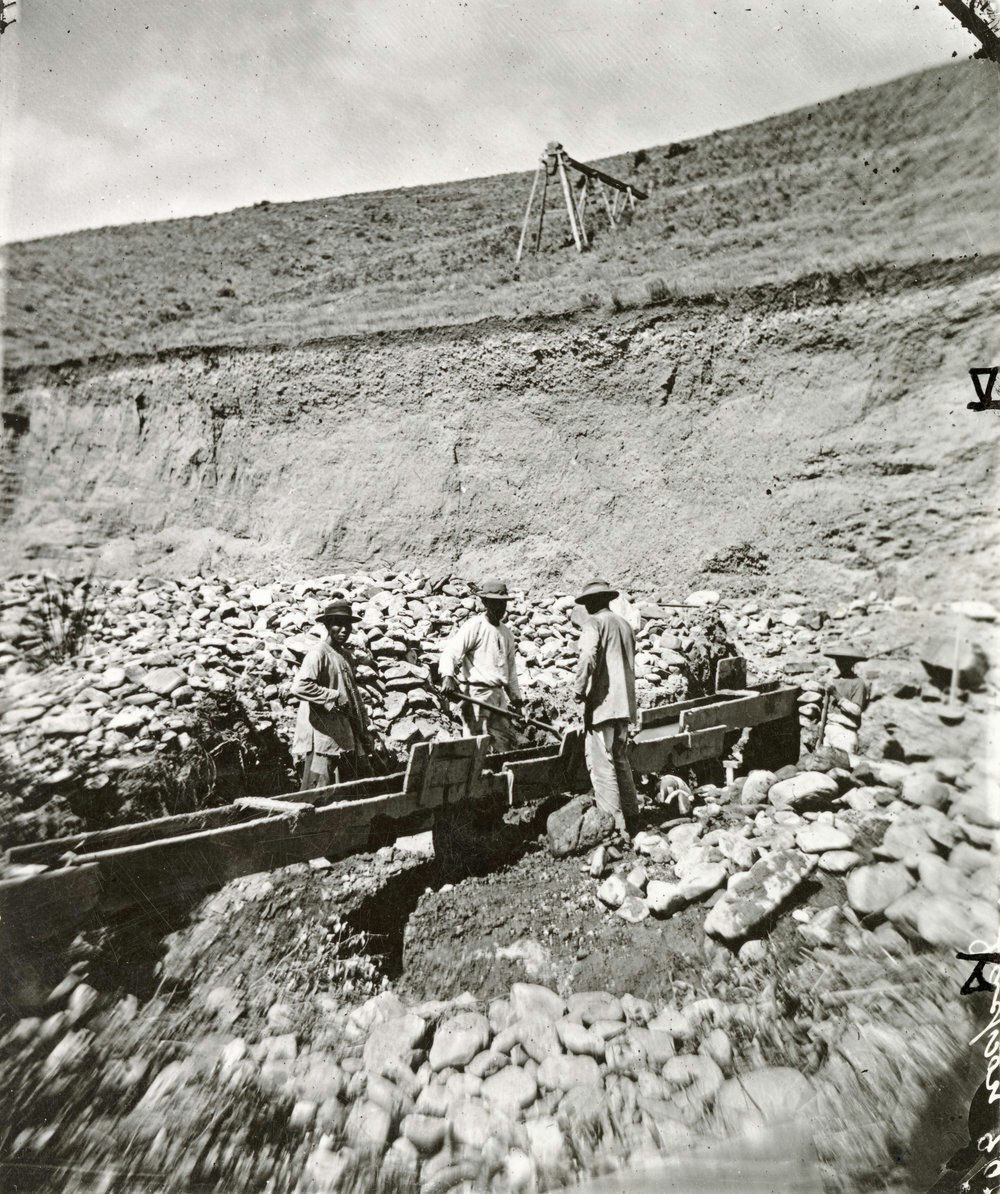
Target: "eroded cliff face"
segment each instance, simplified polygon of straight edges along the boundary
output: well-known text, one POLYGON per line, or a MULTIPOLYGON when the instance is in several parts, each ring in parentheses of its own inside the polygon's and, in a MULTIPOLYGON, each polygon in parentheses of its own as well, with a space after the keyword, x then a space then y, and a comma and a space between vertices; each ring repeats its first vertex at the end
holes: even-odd
POLYGON ((272 350, 195 350, 23 370, 9 375, 5 407, 4 544, 8 572, 95 557, 98 572, 252 573, 414 565, 471 575, 495 571, 521 581, 580 580, 599 572, 666 595, 706 581, 733 593, 753 589, 965 593, 996 576, 993 470, 1000 419, 969 411, 970 367, 1000 361, 996 283, 973 263, 913 271, 869 291, 857 280, 820 300, 804 286, 736 301, 691 303, 620 315, 375 335, 272 350))

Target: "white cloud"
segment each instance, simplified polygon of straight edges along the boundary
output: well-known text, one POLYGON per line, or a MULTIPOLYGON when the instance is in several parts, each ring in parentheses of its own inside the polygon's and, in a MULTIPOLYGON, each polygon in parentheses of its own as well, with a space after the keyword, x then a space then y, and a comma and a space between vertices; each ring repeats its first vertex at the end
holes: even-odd
POLYGON ((20 95, 7 91, 9 145, 3 149, 13 192, 4 226, 9 239, 97 224, 205 212, 271 199, 305 198, 530 168, 547 139, 559 137, 576 157, 589 158, 687 137, 753 119, 929 65, 974 48, 943 10, 929 4, 916 11, 899 0, 838 0, 838 4, 717 0, 533 0, 372 0, 319 6, 299 0, 278 4, 241 0, 125 6, 113 0, 52 0, 28 9, 5 37, 5 49, 19 56, 20 95))

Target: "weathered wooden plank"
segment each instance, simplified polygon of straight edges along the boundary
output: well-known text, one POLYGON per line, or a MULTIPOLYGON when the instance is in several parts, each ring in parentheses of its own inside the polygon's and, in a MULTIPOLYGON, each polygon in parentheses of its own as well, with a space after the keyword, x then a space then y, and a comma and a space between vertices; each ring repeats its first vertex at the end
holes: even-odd
POLYGON ((560 743, 552 743, 540 746, 520 748, 516 750, 500 753, 489 753, 484 762, 484 770, 491 772, 500 772, 508 762, 516 762, 555 758, 559 756, 562 748, 560 743))
POLYGON ((747 689, 747 675, 746 660, 738 655, 718 660, 716 665, 715 686, 717 692, 727 689, 736 690, 747 689))
POLYGON ((409 793, 415 791, 419 791, 423 783, 430 756, 431 743, 418 743, 411 748, 410 755, 404 777, 403 791, 409 793))
POLYGON ((680 714, 685 710, 718 703, 720 699, 716 694, 690 699, 648 709, 640 710, 639 721, 641 730, 659 727, 673 721, 679 721, 680 714))
POLYGON ((475 754, 470 754, 463 757, 449 758, 432 753, 431 760, 431 765, 428 770, 430 775, 430 782, 434 785, 446 785, 465 782, 469 777, 470 767, 474 765, 476 758, 475 754))
POLYGON ((69 837, 11 847, 6 854, 10 863, 34 863, 53 864, 66 854, 86 854, 102 849, 154 840, 163 836, 171 836, 234 824, 252 818, 252 812, 230 804, 219 807, 101 830, 97 830, 69 837))
POLYGON ((727 727, 721 726, 695 732, 654 737, 633 742, 629 752, 630 763, 635 771, 649 775, 658 774, 710 758, 722 756, 727 727))
POLYGON ((29 945, 44 941, 54 936, 74 931, 98 905, 101 893, 99 869, 96 865, 58 869, 24 878, 0 881, 0 949, 29 945))
POLYGON ((402 791, 404 772, 369 778, 297 792, 284 793, 268 798, 239 798, 233 804, 101 830, 96 830, 69 837, 11 847, 6 853, 10 863, 35 863, 53 865, 65 854, 82 855, 108 849, 235 824, 253 819, 254 810, 265 806, 245 804, 248 799, 270 799, 280 805, 291 803, 306 803, 314 805, 342 800, 386 794, 402 791))
POLYGON ((311 802, 295 802, 289 795, 278 798, 260 797, 241 797, 234 802, 237 807, 257 811, 268 812, 300 811, 315 807, 311 802))
POLYGON ((290 801, 309 803, 314 805, 330 803, 334 800, 345 800, 363 798, 401 791, 403 787, 404 771, 382 776, 373 776, 322 787, 279 794, 270 798, 284 802, 290 801))
POLYGON ((432 803, 423 803, 419 794, 400 793, 363 800, 343 802, 267 817, 236 826, 101 852, 87 859, 99 865, 102 885, 101 909, 110 913, 141 902, 175 898, 221 885, 242 875, 269 870, 318 857, 340 858, 368 850, 373 827, 378 821, 384 835, 386 821, 401 821, 417 812, 428 813, 443 802, 443 795, 429 797, 432 803))
POLYGON ((774 691, 684 711, 681 716, 681 730, 693 731, 721 725, 733 729, 751 727, 786 716, 796 711, 796 699, 799 691, 798 687, 783 687, 774 691))
POLYGON ((545 758, 505 763, 504 770, 510 777, 512 806, 521 807, 559 791, 559 780, 563 771, 561 761, 557 756, 553 758, 545 758))
POLYGON ((433 804, 465 798, 474 798, 476 793, 490 741, 487 735, 474 738, 441 741, 429 744, 427 759, 419 785, 421 803, 433 804))

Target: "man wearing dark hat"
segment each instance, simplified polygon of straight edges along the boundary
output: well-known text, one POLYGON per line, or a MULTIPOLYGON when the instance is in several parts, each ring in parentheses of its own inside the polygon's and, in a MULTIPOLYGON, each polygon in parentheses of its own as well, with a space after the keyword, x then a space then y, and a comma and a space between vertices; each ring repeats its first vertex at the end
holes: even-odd
POLYGON ((365 711, 359 692, 348 642, 353 624, 357 621, 347 600, 335 600, 328 603, 317 616, 317 622, 322 629, 322 637, 306 654, 291 688, 292 695, 299 698, 300 703, 292 754, 303 759, 302 791, 365 776, 371 773, 368 756, 372 744, 365 711))
POLYGON ((868 658, 865 651, 850 643, 837 643, 826 648, 823 652, 825 657, 832 659, 839 674, 825 685, 830 699, 824 735, 824 743, 853 753, 857 752, 861 719, 869 701, 869 687, 855 672, 856 665, 868 658))
MULTIPOLYGON (((521 696, 516 667, 515 641, 511 630, 504 623, 509 597, 506 583, 498 580, 486 580, 477 591, 484 612, 469 619, 453 634, 444 647, 439 664, 442 690, 447 694, 459 695, 459 680, 468 695, 503 709, 520 707, 521 696)), ((511 720, 501 714, 463 703, 461 709, 463 725, 470 736, 489 735, 497 753, 517 748, 517 738, 511 720)))
POLYGON ((576 674, 575 697, 583 703, 587 762, 598 807, 612 815, 620 831, 630 835, 637 829, 638 807, 635 785, 627 755, 629 727, 637 722, 634 663, 635 641, 631 625, 610 609, 610 603, 619 594, 604 581, 592 581, 576 600, 585 607, 589 617, 581 627, 580 656, 576 674))

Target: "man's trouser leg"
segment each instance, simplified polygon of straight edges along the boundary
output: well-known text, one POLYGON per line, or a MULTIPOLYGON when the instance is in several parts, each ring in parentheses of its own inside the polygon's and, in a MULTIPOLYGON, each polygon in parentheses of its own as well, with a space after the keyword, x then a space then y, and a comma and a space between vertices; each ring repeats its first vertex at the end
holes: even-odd
POLYGON ((335 756, 319 755, 311 751, 304 757, 300 791, 306 791, 316 788, 327 786, 333 782, 331 778, 331 760, 335 761, 335 756))
POLYGON ((630 832, 634 832, 639 812, 637 795, 632 770, 628 758, 628 741, 629 723, 623 720, 615 723, 615 727, 612 754, 618 784, 621 808, 625 819, 626 826, 630 832))
POLYGON ((357 751, 343 751, 335 754, 319 755, 312 752, 306 756, 303 763, 303 776, 300 791, 307 791, 311 789, 368 777, 373 773, 366 755, 357 751))
POLYGON ((585 754, 597 807, 613 817, 618 828, 624 832, 625 822, 621 802, 618 781, 612 754, 614 739, 615 722, 606 722, 592 728, 586 732, 585 754))

